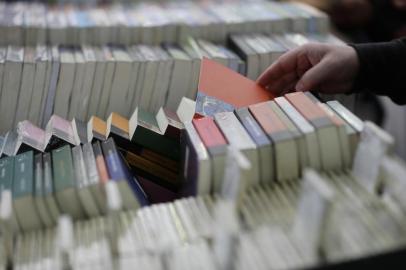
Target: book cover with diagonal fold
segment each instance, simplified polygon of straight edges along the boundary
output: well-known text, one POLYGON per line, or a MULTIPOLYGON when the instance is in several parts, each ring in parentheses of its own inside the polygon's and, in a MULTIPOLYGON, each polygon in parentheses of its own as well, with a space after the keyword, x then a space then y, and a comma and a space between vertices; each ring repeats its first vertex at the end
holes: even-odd
MULTIPOLYGON (((232 106, 237 109, 243 107, 262 102, 267 101, 274 98, 273 94, 255 82, 228 68, 214 61, 207 58, 203 58, 201 65, 200 77, 199 79, 198 92, 204 96, 211 97, 211 100, 216 99, 232 106)), ((200 108, 199 104, 196 104, 196 108, 200 108)))

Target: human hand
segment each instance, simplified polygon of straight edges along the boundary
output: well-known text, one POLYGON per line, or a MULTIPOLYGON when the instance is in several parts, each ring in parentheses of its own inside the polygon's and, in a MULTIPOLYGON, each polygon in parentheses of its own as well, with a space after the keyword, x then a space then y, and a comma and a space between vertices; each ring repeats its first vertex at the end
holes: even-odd
POLYGON ((282 95, 293 90, 300 91, 307 91, 314 90, 323 93, 344 93, 351 90, 356 76, 359 69, 359 61, 355 49, 349 46, 344 46, 330 45, 318 43, 310 43, 295 49, 284 54, 273 64, 257 79, 257 83, 266 88, 276 95, 282 95))
POLYGON ((406 0, 392 0, 392 3, 396 9, 402 10, 406 10, 406 0))

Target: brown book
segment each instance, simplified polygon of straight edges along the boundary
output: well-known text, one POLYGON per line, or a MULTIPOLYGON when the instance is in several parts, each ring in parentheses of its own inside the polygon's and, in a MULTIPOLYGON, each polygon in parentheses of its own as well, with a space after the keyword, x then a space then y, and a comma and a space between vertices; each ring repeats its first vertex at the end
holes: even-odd
POLYGON ((121 136, 129 139, 129 120, 125 118, 119 114, 114 112, 112 112, 107 120, 107 134, 108 134, 112 132, 121 136))
POLYGON ((250 111, 257 121, 268 135, 274 142, 282 140, 287 140, 292 139, 289 129, 278 116, 267 102, 261 103, 249 106, 250 111))
POLYGON ((294 135, 279 117, 272 108, 268 101, 261 103, 249 106, 249 109, 254 117, 271 140, 272 142, 272 150, 275 155, 275 164, 272 165, 276 172, 276 181, 283 181, 297 179, 300 175, 299 153, 297 146, 298 144, 297 139, 294 135))
POLYGON ((92 116, 88 122, 88 127, 87 125, 88 131, 88 141, 91 142, 95 140, 105 141, 107 138, 107 123, 101 119, 95 116, 92 116))
POLYGON ((342 169, 341 149, 338 129, 329 116, 326 111, 325 111, 302 92, 296 92, 285 95, 286 99, 315 127, 320 148, 322 167, 325 171, 338 170, 342 169))

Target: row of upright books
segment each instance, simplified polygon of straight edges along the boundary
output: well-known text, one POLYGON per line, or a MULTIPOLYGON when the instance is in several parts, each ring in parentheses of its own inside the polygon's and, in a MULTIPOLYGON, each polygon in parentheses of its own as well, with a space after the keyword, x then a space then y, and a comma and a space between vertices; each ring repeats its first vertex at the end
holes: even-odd
POLYGON ((296 3, 282 3, 267 1, 228 1, 224 2, 212 1, 198 1, 194 2, 182 1, 161 3, 147 2, 132 4, 121 4, 93 6, 55 5, 22 2, 12 3, 1 3, 0 8, 0 33, 3 38, 0 42, 3 45, 61 44, 76 45, 88 44, 97 45, 112 43, 127 44, 159 44, 163 42, 172 42, 181 41, 190 36, 224 43, 228 34, 238 32, 256 32, 271 33, 296 32, 325 33, 329 31, 329 19, 325 14, 307 5, 296 3))
MULTIPOLYGON (((284 182, 299 179, 304 168, 312 168, 319 171, 343 171, 351 167, 354 155, 363 125, 361 121, 338 102, 321 103, 310 93, 292 93, 272 100, 240 108, 233 111, 218 112, 211 116, 194 115, 193 105, 189 119, 172 126, 168 130, 169 120, 165 129, 169 132, 158 133, 142 122, 130 133, 132 119, 128 120, 114 112, 106 123, 96 117, 92 117, 88 124, 88 128, 73 128, 72 123, 57 116, 53 116, 44 131, 27 121, 20 122, 16 134, 9 132, 3 143, 2 149, 8 149, 14 143, 14 153, 4 153, 11 157, 16 154, 23 155, 26 151, 55 152, 63 145, 67 144, 79 149, 81 143, 84 147, 93 141, 103 141, 110 137, 117 138, 117 144, 128 164, 143 176, 152 177, 152 182, 181 196, 216 194, 222 193, 227 167, 227 150, 229 146, 236 148, 249 160, 250 168, 244 174, 244 186, 249 187, 276 182, 284 182), (80 140, 78 130, 90 130, 87 140, 80 140), (13 142, 13 135, 18 138, 13 142)), ((78 175, 71 184, 77 188, 76 194, 82 189, 80 183, 84 175, 78 175)), ((238 193, 240 198, 245 192, 244 187, 238 193)), ((78 126, 74 119, 74 127, 78 126)), ((74 218, 82 217, 75 214, 74 218)), ((33 182, 34 170, 31 177, 33 182)), ((66 214, 73 213, 61 211, 66 214)))
POLYGON ((55 46, 18 47, 12 46, 0 47, 0 133, 4 133, 22 120, 29 120, 36 125, 44 127, 53 113, 70 120, 74 118, 85 122, 93 115, 106 119, 112 111, 129 118, 136 107, 156 114, 162 106, 175 112, 183 96, 195 100, 197 93, 201 61, 203 57, 212 59, 252 79, 256 78, 283 53, 305 43, 318 40, 329 43, 342 43, 332 35, 318 36, 306 36, 294 33, 268 36, 261 34, 239 35, 230 35, 229 46, 225 46, 199 39, 190 39, 181 45, 165 44, 158 46, 137 45, 133 46, 81 46, 77 47, 55 46))
POLYGON ((299 178, 303 169, 309 167, 319 171, 338 171, 350 168, 362 128, 362 122, 337 101, 331 101, 326 104, 319 103, 314 97, 301 93, 291 93, 273 100, 236 109, 234 112, 221 112, 214 114, 214 119, 208 116, 193 120, 193 125, 185 124, 187 144, 182 144, 186 171, 187 183, 196 183, 196 194, 219 193, 223 185, 227 145, 231 145, 239 150, 247 157, 251 164, 251 168, 247 172, 247 186, 254 186, 260 183, 283 182, 299 178))
POLYGON ((157 183, 176 192, 181 191, 182 195, 211 194, 220 192, 224 178, 226 149, 229 144, 242 151, 249 158, 251 165, 248 186, 275 181, 285 181, 299 178, 303 168, 309 167, 324 171, 337 171, 350 167, 357 144, 357 139, 362 127, 362 122, 337 102, 320 103, 311 93, 292 93, 269 100, 272 96, 269 92, 234 71, 204 57, 201 69, 197 102, 184 98, 175 113, 162 109, 156 115, 143 111, 137 108, 129 120, 117 113, 111 113, 106 121, 94 116, 86 123, 76 119, 69 121, 56 115, 52 116, 44 131, 28 121, 19 122, 16 130, 10 130, 3 140, 1 151, 6 155, 11 156, 32 149, 42 153, 54 149, 62 144, 78 145, 114 137, 119 147, 126 151, 125 156, 129 163, 147 175, 152 176, 157 183))
MULTIPOLYGON (((2 239, 0 247, 0 266, 15 269, 22 267, 29 269, 58 268, 85 269, 89 267, 131 269, 135 263, 147 269, 189 269, 203 265, 209 269, 270 269, 288 269, 307 268, 372 256, 404 247, 406 242, 405 221, 404 177, 406 168, 403 162, 392 156, 394 142, 392 137, 371 123, 361 121, 337 101, 322 103, 312 94, 297 92, 276 98, 249 79, 209 59, 202 60, 198 97, 204 95, 215 103, 205 103, 198 99, 189 119, 181 122, 176 136, 180 149, 178 176, 182 185, 177 197, 187 197, 169 203, 148 205, 152 201, 148 191, 152 182, 139 177, 130 154, 132 144, 119 139, 116 146, 113 139, 77 142, 50 150, 34 152, 28 148, 17 155, 0 159, 0 183, 2 188, 0 204, 0 227, 2 239), (33 222, 42 229, 32 231, 33 222), (25 232, 15 234, 17 228, 25 232), (120 150, 120 144, 127 145, 120 150)), ((109 128, 118 135, 127 129, 114 124, 126 119, 113 112, 108 122, 119 129, 109 128)), ((55 139, 63 139, 60 132, 56 132, 55 119, 62 121, 61 117, 53 116, 50 121, 55 139)), ((174 167, 161 158, 157 160, 154 169, 174 167)), ((160 182, 155 188, 158 194, 163 190, 160 182)), ((161 134, 156 144, 170 133, 161 134)), ((148 136, 144 136, 140 142, 147 141, 148 136)))
POLYGON ((100 216, 106 213, 106 201, 103 185, 108 181, 115 181, 121 193, 120 195, 123 201, 124 209, 135 209, 149 204, 147 198, 137 179, 132 176, 130 168, 118 151, 113 139, 110 139, 104 142, 88 143, 82 146, 72 147, 68 145, 58 148, 50 152, 34 154, 34 151, 28 151, 13 157, 4 157, 0 161, 1 178, 0 176, 1 191, 8 190, 12 191, 12 205, 14 210, 13 221, 13 232, 22 232, 55 226, 59 217, 63 213, 68 215, 75 219, 81 219, 100 216))
MULTIPOLYGON (((262 185, 248 189, 239 207, 220 196, 201 196, 185 198, 132 211, 117 211, 114 197, 118 194, 109 182, 107 190, 109 200, 107 216, 74 222, 67 215, 58 218, 58 226, 17 235, 15 241, 9 242, 13 248, 12 254, 6 245, 0 245, 0 265, 4 270, 8 259, 14 268, 37 269, 86 269, 90 267, 100 269, 131 269, 135 265, 147 269, 194 269, 204 264, 204 269, 246 269, 250 267, 257 269, 342 269, 339 264, 351 262, 367 258, 372 259, 380 254, 398 250, 406 245, 404 196, 394 189, 404 187, 401 173, 405 173, 405 164, 395 158, 383 155, 382 172, 386 174, 381 194, 369 192, 351 172, 317 174, 314 170, 305 170, 302 179, 262 185)), ((377 131, 376 127, 368 123, 366 129, 377 131)), ((10 221, 2 218, 2 224, 10 221)), ((1 199, 2 205, 8 201, 1 199)), ((7 232, 2 225, 2 233, 7 232)))
POLYGON ((23 120, 29 120, 38 125, 45 126, 52 114, 56 114, 71 121, 75 116, 78 120, 84 121, 94 114, 103 118, 108 117, 111 112, 116 112, 129 118, 136 107, 141 107, 147 111, 157 113, 162 106, 176 110, 183 96, 192 97, 196 95, 193 89, 197 88, 195 81, 199 71, 191 58, 179 47, 169 45, 164 48, 138 45, 131 47, 110 46, 102 47, 80 47, 76 48, 62 47, 45 47, 41 46, 33 48, 12 47, 2 48, 1 53, 0 75, 2 79, 0 130, 3 132, 9 129, 16 123, 23 120))
POLYGON ((195 113, 195 102, 184 97, 176 112, 162 109, 156 115, 136 109, 130 119, 125 118, 117 113, 111 113, 106 121, 95 116, 91 117, 89 121, 83 122, 76 119, 69 121, 56 115, 52 116, 44 130, 36 126, 27 120, 18 123, 16 128, 6 133, 4 137, 0 137, 0 156, 14 156, 29 151, 33 151, 37 153, 50 152, 64 145, 77 146, 98 141, 103 142, 110 138, 114 138, 119 148, 131 167, 135 169, 139 175, 152 180, 156 185, 165 187, 151 195, 153 202, 165 201, 169 198, 174 198, 174 194, 180 189, 181 181, 179 174, 181 161, 180 140, 184 127, 183 122, 191 120, 195 113))

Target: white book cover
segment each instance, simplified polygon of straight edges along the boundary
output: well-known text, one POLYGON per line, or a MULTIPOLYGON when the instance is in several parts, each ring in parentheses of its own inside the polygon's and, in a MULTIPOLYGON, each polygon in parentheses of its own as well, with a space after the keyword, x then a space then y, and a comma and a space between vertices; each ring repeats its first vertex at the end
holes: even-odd
POLYGON ((217 124, 227 140, 228 144, 243 152, 249 160, 251 164, 251 168, 249 171, 249 177, 246 177, 252 181, 247 185, 249 186, 258 183, 260 179, 259 170, 259 163, 258 159, 259 157, 255 143, 252 140, 247 132, 241 124, 236 117, 233 112, 225 112, 221 113, 215 114, 214 118, 217 124))
POLYGON ((50 77, 52 61, 51 57, 50 52, 46 46, 36 46, 35 65, 35 73, 34 78, 33 87, 30 99, 30 103, 28 107, 28 114, 27 119, 34 123, 34 124, 41 125, 40 118, 41 113, 45 105, 46 94, 48 93, 48 88, 50 77))
POLYGON ((128 108, 127 100, 128 96, 127 97, 130 82, 131 78, 130 79, 132 68, 132 61, 130 56, 124 47, 111 47, 112 54, 116 62, 116 66, 113 78, 112 79, 112 83, 110 96, 108 101, 108 105, 106 115, 108 115, 112 112, 116 112, 124 116, 129 116, 130 107, 128 108))
POLYGON ((8 46, 7 50, 4 71, 2 88, 0 102, 0 133, 3 133, 9 130, 13 127, 17 108, 19 91, 20 90, 22 69, 23 69, 23 63, 24 49, 21 47, 8 46))
POLYGON ((60 68, 55 95, 55 100, 53 105, 54 113, 64 118, 68 118, 69 111, 71 102, 71 95, 75 80, 75 70, 76 66, 74 52, 72 49, 66 48, 59 48, 60 58, 60 68))

